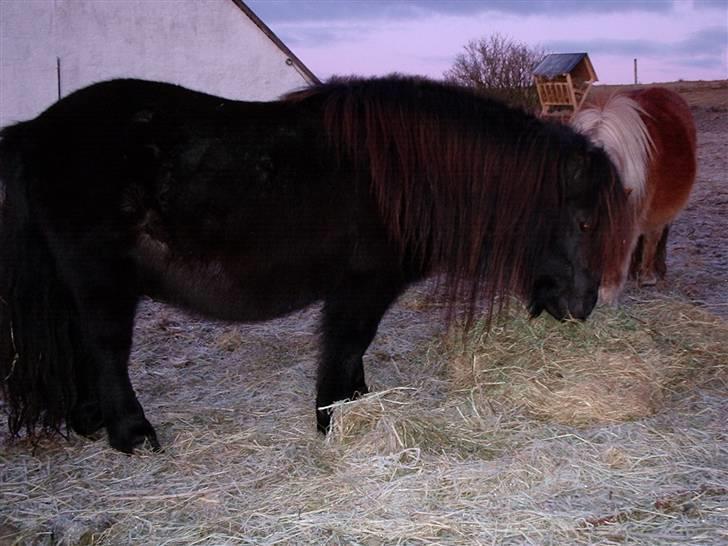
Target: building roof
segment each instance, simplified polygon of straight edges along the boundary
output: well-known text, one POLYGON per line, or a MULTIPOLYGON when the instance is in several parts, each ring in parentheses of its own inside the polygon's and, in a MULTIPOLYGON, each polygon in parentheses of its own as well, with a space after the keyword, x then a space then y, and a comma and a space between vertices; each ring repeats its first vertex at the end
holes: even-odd
POLYGON ((560 53, 558 54, 549 54, 537 65, 533 72, 534 76, 541 76, 549 78, 569 73, 583 60, 588 58, 587 53, 560 53))
POLYGON ((294 67, 312 84, 317 84, 321 83, 319 79, 284 43, 247 5, 243 0, 231 0, 287 57, 287 63, 294 67))

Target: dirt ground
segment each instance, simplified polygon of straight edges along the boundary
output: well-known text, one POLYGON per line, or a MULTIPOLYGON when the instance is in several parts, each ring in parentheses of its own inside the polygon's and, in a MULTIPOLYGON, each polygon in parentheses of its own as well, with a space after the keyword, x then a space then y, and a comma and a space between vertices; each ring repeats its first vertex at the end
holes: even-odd
MULTIPOLYGON (((674 224, 669 245, 667 288, 676 290, 695 302, 700 302, 712 311, 724 317, 728 316, 728 85, 724 81, 722 86, 715 90, 718 95, 715 105, 694 104, 693 111, 698 129, 698 173, 696 183, 688 205, 674 224)), ((685 97, 706 100, 703 89, 697 89, 695 93, 685 92, 685 97)))

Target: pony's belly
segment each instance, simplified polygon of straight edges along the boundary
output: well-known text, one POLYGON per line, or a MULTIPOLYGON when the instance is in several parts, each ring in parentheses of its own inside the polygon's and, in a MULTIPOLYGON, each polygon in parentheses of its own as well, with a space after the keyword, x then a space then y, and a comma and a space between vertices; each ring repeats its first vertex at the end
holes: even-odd
POLYGON ((327 288, 333 281, 333 271, 324 272, 323 268, 312 262, 305 264, 273 264, 258 260, 245 261, 236 257, 231 259, 183 257, 167 254, 163 257, 159 254, 140 255, 138 260, 143 292, 153 298, 157 298, 209 317, 225 320, 251 322, 269 320, 305 307, 323 298, 327 288))
POLYGON ((667 224, 672 222, 673 220, 687 204, 692 188, 692 179, 686 177, 686 181, 674 184, 670 187, 658 187, 651 197, 650 201, 643 214, 641 221, 642 229, 660 228, 667 224))
POLYGON ((217 264, 202 266, 183 267, 176 271, 169 271, 168 276, 146 290, 152 297, 156 296, 187 309, 212 318, 235 321, 252 322, 263 321, 279 317, 312 304, 323 297, 323 287, 297 282, 295 274, 242 275, 235 278, 217 269, 217 264))

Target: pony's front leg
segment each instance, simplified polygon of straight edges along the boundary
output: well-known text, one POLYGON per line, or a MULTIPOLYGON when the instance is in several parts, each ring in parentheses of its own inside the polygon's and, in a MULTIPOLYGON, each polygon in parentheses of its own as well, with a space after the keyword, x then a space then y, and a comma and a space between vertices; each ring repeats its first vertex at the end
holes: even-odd
POLYGON ((339 400, 354 399, 368 392, 363 369, 363 355, 373 339, 382 316, 404 287, 404 283, 396 277, 378 278, 376 273, 372 273, 368 278, 361 276, 348 280, 326 299, 323 311, 322 326, 322 349, 318 371, 316 408, 317 406, 317 429, 324 434, 330 429, 331 409, 322 409, 339 400))
POLYGON ((603 272, 599 290, 599 302, 608 305, 616 305, 623 290, 629 275, 631 266, 634 261, 632 257, 635 250, 638 246, 639 238, 639 234, 636 230, 627 240, 624 245, 620 250, 621 256, 620 264, 610 264, 610 267, 603 272))

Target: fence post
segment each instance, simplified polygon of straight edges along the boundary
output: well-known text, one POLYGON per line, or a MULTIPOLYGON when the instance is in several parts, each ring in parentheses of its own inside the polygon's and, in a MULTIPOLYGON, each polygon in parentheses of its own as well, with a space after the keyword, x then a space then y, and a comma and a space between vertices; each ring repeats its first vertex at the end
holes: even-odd
POLYGON ((61 98, 61 64, 60 57, 56 57, 57 86, 57 90, 58 100, 62 99, 61 98))

